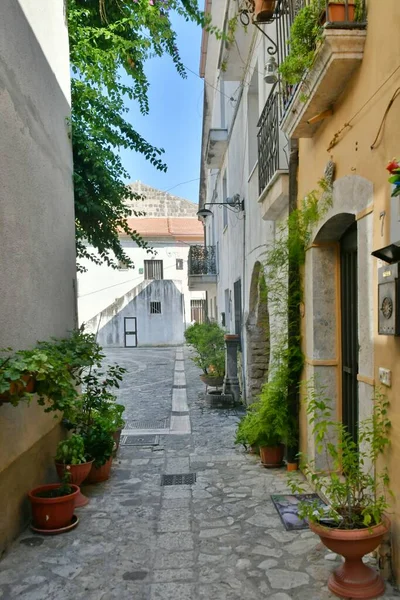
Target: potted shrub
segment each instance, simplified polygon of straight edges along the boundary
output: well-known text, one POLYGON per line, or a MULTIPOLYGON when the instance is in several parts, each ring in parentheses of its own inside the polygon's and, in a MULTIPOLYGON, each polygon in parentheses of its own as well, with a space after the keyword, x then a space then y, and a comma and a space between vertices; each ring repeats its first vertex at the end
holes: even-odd
MULTIPOLYGON (((59 442, 55 459, 56 471, 62 481, 67 471, 70 475, 70 483, 80 486, 89 474, 93 463, 93 459, 88 461, 85 454, 84 438, 78 434, 72 434, 69 439, 59 442)), ((87 504, 89 500, 80 491, 75 500, 75 507, 81 507, 87 504)))
MULTIPOLYGON (((311 530, 316 533, 327 548, 345 558, 344 563, 331 574, 328 583, 329 590, 340 597, 361 599, 376 598, 384 592, 384 582, 378 573, 362 562, 363 556, 375 550, 390 527, 390 523, 384 512, 388 509, 388 488, 389 482, 386 470, 380 473, 377 468, 377 460, 389 444, 390 421, 387 416, 389 402, 377 391, 372 416, 360 423, 357 443, 343 424, 332 419, 332 401, 313 385, 309 385, 307 396, 307 413, 312 424, 317 454, 326 457, 326 468, 317 470, 314 462, 302 458, 300 466, 317 491, 324 495, 330 504, 326 510, 312 505, 300 505, 300 516, 308 518, 311 530)), ((298 481, 290 480, 292 492, 305 491, 298 481)))
POLYGON ((217 387, 222 386, 225 372, 225 352, 224 331, 216 322, 195 323, 187 328, 185 332, 185 336, 186 342, 194 349, 194 355, 191 359, 196 365, 202 369, 203 373, 200 377, 207 386, 217 387))
POLYGON ((112 464, 112 455, 115 442, 114 441, 112 433, 100 425, 93 424, 83 435, 85 447, 85 453, 90 456, 93 460, 92 468, 87 478, 87 483, 96 483, 105 481, 109 478, 112 464))
POLYGON ((33 529, 38 532, 49 533, 60 533, 68 530, 77 525, 78 520, 73 518, 76 499, 79 493, 79 487, 66 481, 69 477, 65 477, 64 481, 61 483, 43 485, 33 489, 28 494, 32 511, 33 529))

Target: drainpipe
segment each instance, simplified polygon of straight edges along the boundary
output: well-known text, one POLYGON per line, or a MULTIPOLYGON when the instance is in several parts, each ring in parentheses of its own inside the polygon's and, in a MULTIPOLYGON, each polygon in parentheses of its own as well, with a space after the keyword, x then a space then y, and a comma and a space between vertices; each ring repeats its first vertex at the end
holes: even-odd
MULTIPOLYGON (((289 371, 292 375, 288 388, 288 398, 289 412, 295 434, 295 438, 293 444, 287 448, 287 462, 295 462, 299 450, 299 408, 300 402, 299 385, 301 372, 298 368, 298 347, 301 329, 300 312, 297 300, 301 284, 299 263, 289 260, 288 271, 288 352, 289 371)), ((299 163, 298 140, 291 138, 290 143, 289 174, 289 214, 296 210, 297 206, 298 188, 298 167, 299 163)))

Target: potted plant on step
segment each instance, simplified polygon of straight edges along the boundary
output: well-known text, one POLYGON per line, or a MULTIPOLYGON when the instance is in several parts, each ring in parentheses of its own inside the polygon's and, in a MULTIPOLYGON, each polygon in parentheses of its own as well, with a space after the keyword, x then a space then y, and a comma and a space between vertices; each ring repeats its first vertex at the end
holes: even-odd
POLYGON ((346 4, 345 0, 329 0, 328 5, 328 13, 327 17, 325 15, 324 21, 331 22, 331 23, 348 21, 349 22, 354 22, 356 14, 356 0, 347 0, 347 18, 346 15, 346 4))
POLYGON ((62 483, 50 484, 40 486, 30 491, 28 495, 31 504, 32 514, 32 529, 39 533, 55 534, 70 530, 78 524, 78 519, 73 515, 74 511, 76 499, 79 493, 79 486, 69 483, 69 475, 67 471, 62 483))
MULTIPOLYGON (((67 471, 70 475, 70 483, 80 486, 89 474, 93 463, 93 459, 87 460, 85 453, 84 438, 78 434, 72 434, 69 439, 59 442, 55 459, 55 463, 58 476, 62 481, 67 471)), ((79 493, 76 497, 75 502, 75 507, 80 507, 84 506, 90 501, 86 498, 79 489, 79 493)))
POLYGON ((225 372, 225 352, 224 331, 216 322, 209 322, 207 323, 195 323, 187 328, 185 332, 185 338, 187 343, 191 346, 194 351, 194 356, 190 358, 196 365, 202 369, 203 373, 200 378, 207 386, 218 387, 222 386, 225 372))
MULTIPOLYGON (((325 457, 325 468, 301 457, 301 468, 318 492, 324 495, 330 506, 325 510, 312 505, 300 505, 300 516, 309 520, 310 528, 319 536, 324 545, 332 551, 345 557, 344 563, 331 574, 328 583, 329 589, 340 598, 374 599, 384 593, 385 586, 381 576, 362 561, 363 556, 375 550, 381 543, 390 526, 389 520, 385 514, 388 508, 389 479, 386 470, 379 472, 377 463, 379 457, 389 445, 390 422, 388 418, 388 401, 383 395, 376 391, 372 416, 359 424, 358 440, 354 439, 343 424, 332 419, 332 402, 315 384, 308 384, 307 389, 307 413, 311 423, 318 456, 325 457)), ((296 493, 305 491, 298 481, 290 480, 291 490, 296 493)))

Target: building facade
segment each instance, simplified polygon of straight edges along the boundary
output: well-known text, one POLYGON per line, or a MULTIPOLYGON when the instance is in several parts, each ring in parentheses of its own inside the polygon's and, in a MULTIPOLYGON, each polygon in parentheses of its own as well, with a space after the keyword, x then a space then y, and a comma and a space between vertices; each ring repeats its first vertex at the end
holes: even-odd
POLYGON ((134 262, 136 268, 130 269, 123 263, 118 270, 104 265, 96 265, 87 259, 83 265, 87 270, 79 275, 78 282, 79 289, 78 300, 80 322, 85 323, 88 330, 97 333, 99 342, 106 347, 127 347, 183 344, 185 327, 195 320, 204 320, 204 291, 188 291, 188 257, 190 247, 203 246, 203 229, 197 218, 197 205, 185 200, 137 182, 131 185, 132 190, 144 198, 133 203, 135 210, 143 212, 146 216, 129 218, 129 225, 141 235, 152 251, 148 251, 121 234, 121 243, 126 253, 134 262))
MULTIPOLYGON (((0 348, 26 349, 35 345, 37 341, 66 335, 77 323, 74 211, 71 144, 68 133, 67 119, 70 113, 70 83, 68 39, 63 0, 4 0, 1 4, 0 71, 0 169, 1 175, 0 198, 0 277, 2 292, 0 318, 0 348)), ((28 406, 23 402, 15 407, 8 404, 0 405, 0 487, 8 492, 3 494, 0 515, 0 553, 28 521, 29 509, 26 495, 28 490, 48 479, 57 442, 61 435, 61 429, 53 415, 45 414, 42 407, 33 402, 28 406)))
MULTIPOLYGON (((327 2, 324 30, 311 66, 298 85, 286 85, 277 69, 290 53, 289 35, 295 17, 309 1, 276 0, 274 13, 266 24, 254 23, 252 2, 206 2, 214 23, 230 34, 231 40, 218 40, 203 33, 201 71, 205 84, 200 206, 213 212, 204 219, 206 235, 205 257, 215 248, 216 267, 213 279, 205 259, 202 279, 191 279, 206 290, 209 314, 242 337, 243 391, 248 402, 254 400, 261 381, 268 377, 269 361, 278 330, 285 327, 260 291, 260 273, 269 278, 263 259, 287 215, 319 188, 319 181, 328 182, 332 197, 330 206, 313 227, 301 273, 303 299, 300 309, 300 329, 305 363, 303 380, 321 380, 333 404, 335 416, 342 421, 357 439, 359 422, 371 415, 378 388, 389 399, 392 428, 391 447, 381 465, 387 467, 396 497, 400 487, 396 466, 400 451, 396 434, 399 423, 397 406, 400 349, 395 321, 400 301, 396 294, 396 284, 388 285, 386 277, 395 278, 400 241, 399 198, 391 196, 392 190, 385 167, 393 157, 399 158, 399 119, 400 51, 398 31, 400 8, 396 0, 360 2, 354 14, 349 3, 342 4, 344 15, 340 21, 332 21, 327 2), (244 210, 232 210, 236 193, 244 203, 244 210)), ((394 502, 392 516, 392 565, 397 580, 400 575, 400 511, 394 502)), ((321 466, 305 411, 300 413, 300 449, 321 466)))

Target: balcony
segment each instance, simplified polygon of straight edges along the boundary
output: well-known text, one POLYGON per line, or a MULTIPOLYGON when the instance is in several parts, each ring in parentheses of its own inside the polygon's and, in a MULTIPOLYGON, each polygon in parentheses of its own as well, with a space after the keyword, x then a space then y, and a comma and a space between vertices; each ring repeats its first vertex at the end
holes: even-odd
POLYGON ((217 269, 216 250, 215 246, 205 246, 195 245, 190 247, 189 251, 188 270, 188 285, 190 291, 207 291, 212 289, 217 283, 217 269))
POLYGON ((261 204, 261 211, 263 220, 276 220, 287 205, 288 197, 288 160, 287 151, 288 143, 279 126, 281 115, 281 96, 276 85, 270 93, 257 125, 259 129, 258 136, 259 203, 261 204))
MULTIPOLYGON (((366 12, 364 0, 356 7, 353 0, 345 0, 340 4, 330 0, 326 0, 326 6, 321 15, 322 40, 318 44, 312 66, 305 74, 301 82, 295 86, 282 86, 282 95, 285 107, 285 112, 280 126, 288 138, 312 138, 325 118, 330 115, 335 104, 346 87, 363 58, 366 35, 366 12)), ((279 0, 278 5, 280 16, 278 20, 278 46, 279 64, 283 61, 290 52, 289 38, 291 26, 299 9, 308 4, 310 0, 300 0, 296 11, 283 10, 292 0, 279 0)))
POLYGON ((228 145, 228 129, 215 129, 210 129, 207 147, 206 160, 207 167, 211 169, 219 169, 222 164, 224 155, 228 145))

